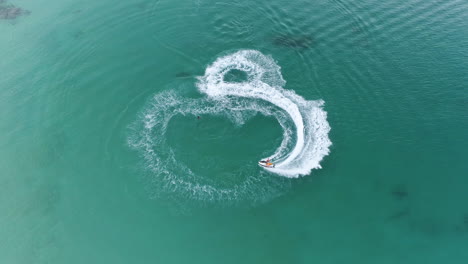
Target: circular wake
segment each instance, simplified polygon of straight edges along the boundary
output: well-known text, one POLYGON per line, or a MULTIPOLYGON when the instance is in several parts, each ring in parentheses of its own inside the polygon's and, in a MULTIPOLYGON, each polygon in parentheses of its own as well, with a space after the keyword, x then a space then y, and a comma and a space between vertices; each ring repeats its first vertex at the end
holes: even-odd
POLYGON ((243 50, 230 55, 219 58, 207 68, 204 76, 199 78, 198 89, 215 100, 225 100, 231 96, 245 98, 252 98, 267 101, 285 111, 295 124, 295 146, 291 151, 286 153, 287 143, 291 140, 289 130, 285 129, 282 145, 269 158, 276 161, 276 167, 267 169, 274 173, 289 177, 296 177, 309 174, 313 168, 320 168, 320 162, 324 156, 328 154, 331 143, 328 136, 330 128, 326 119, 326 113, 321 107, 324 101, 307 101, 293 92, 282 88, 285 83, 280 72, 280 68, 271 58, 253 50, 243 50), (226 74, 233 70, 239 70, 247 73, 247 81, 239 83, 231 83, 224 80, 226 74))
POLYGON ((198 78, 197 87, 204 96, 200 98, 189 98, 179 95, 176 90, 165 91, 155 95, 136 121, 131 127, 132 132, 129 138, 129 144, 144 156, 144 167, 150 172, 150 189, 154 195, 173 194, 177 196, 203 201, 213 201, 224 200, 237 201, 248 200, 265 201, 281 194, 287 188, 289 181, 286 179, 309 174, 313 168, 320 168, 320 160, 329 153, 330 141, 327 136, 330 128, 326 120, 326 114, 321 107, 324 101, 307 101, 293 92, 283 89, 285 82, 280 73, 280 68, 271 58, 253 50, 244 50, 217 59, 214 63, 207 67, 205 75, 198 78), (233 172, 243 180, 228 186, 199 172, 195 172, 185 164, 178 160, 175 152, 168 143, 166 133, 171 119, 176 116, 188 116, 210 115, 228 119, 239 127, 258 114, 273 117, 277 120, 283 131, 283 138, 277 149, 270 155, 263 153, 276 163, 276 167, 271 169, 262 169, 257 166, 257 159, 233 172), (226 77, 237 72, 245 73, 241 81, 233 82, 226 77), (272 173, 286 177, 272 177, 272 173))

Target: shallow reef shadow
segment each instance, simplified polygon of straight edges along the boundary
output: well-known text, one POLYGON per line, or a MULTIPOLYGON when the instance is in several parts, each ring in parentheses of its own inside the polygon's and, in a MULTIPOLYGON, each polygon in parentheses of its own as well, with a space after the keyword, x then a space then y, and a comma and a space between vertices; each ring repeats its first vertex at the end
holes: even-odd
POLYGON ((18 7, 12 4, 8 4, 6 0, 0 0, 0 20, 14 20, 19 17, 25 15, 29 15, 31 12, 27 10, 18 7))
POLYGON ((409 194, 404 185, 397 185, 391 192, 392 196, 399 200, 401 200, 407 198, 409 194))
POLYGON ((76 40, 81 39, 85 34, 86 33, 82 30, 79 30, 77 31, 73 34, 73 38, 76 40))
POLYGON ((468 213, 466 213, 463 217, 463 223, 466 230, 467 232, 468 230, 468 213))

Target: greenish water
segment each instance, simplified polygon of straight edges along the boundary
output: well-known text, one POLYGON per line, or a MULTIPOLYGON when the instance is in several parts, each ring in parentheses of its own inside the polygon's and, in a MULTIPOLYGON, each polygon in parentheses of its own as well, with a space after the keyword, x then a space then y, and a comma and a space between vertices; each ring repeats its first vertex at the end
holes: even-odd
POLYGON ((468 3, 464 1, 330 1, 112 1, 10 1, 6 3, 28 10, 15 19, 0 19, 0 238, 0 263, 429 263, 468 263, 468 151, 468 3), (257 161, 277 153, 278 168, 268 171, 257 166, 257 161), (233 85, 212 81, 214 75, 233 85))

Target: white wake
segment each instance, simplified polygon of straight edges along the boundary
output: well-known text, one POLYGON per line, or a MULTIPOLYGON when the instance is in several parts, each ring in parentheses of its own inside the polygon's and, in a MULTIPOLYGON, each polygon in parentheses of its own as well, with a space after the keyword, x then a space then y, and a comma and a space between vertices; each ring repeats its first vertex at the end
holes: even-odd
POLYGON ((326 112, 322 109, 323 101, 308 101, 291 91, 284 89, 285 82, 281 75, 279 66, 269 57, 255 50, 242 50, 230 55, 220 57, 206 69, 204 76, 200 77, 197 85, 200 91, 215 100, 229 101, 231 97, 251 98, 266 101, 282 109, 289 115, 295 126, 295 144, 292 150, 285 152, 291 137, 290 130, 282 125, 284 131, 283 142, 275 152, 269 158, 276 162, 276 167, 266 170, 288 177, 295 177, 310 174, 311 169, 320 168, 320 161, 328 154, 331 143, 328 137, 330 127, 326 119, 326 112), (242 82, 225 82, 225 75, 233 69, 247 73, 247 80, 242 82))
MULTIPOLYGON (((168 90, 155 94, 132 125, 128 144, 142 154, 144 167, 149 173, 149 183, 152 194, 156 196, 163 195, 188 198, 191 200, 208 201, 265 201, 277 196, 288 188, 289 179, 309 174, 313 168, 320 168, 320 161, 328 154, 331 143, 328 137, 330 128, 326 119, 326 112, 322 109, 323 101, 309 101, 289 90, 284 89, 285 82, 281 76, 280 69, 273 59, 255 50, 242 50, 230 55, 221 57, 207 67, 205 74, 198 78, 197 87, 204 96, 200 98, 189 98, 184 96, 175 89, 168 90), (240 127, 257 114, 274 117, 283 129, 282 141, 274 152, 269 156, 276 164, 276 168, 263 170, 256 165, 256 160, 234 172, 243 179, 230 186, 200 171, 195 171, 178 159, 168 140, 167 130, 170 122, 175 116, 187 116, 210 115, 228 119, 240 127), (228 82, 226 78, 233 70, 245 72, 246 79, 240 82, 228 82), (280 175, 285 177, 272 177, 271 173, 280 175)), ((204 159, 207 164, 213 161, 204 159)))

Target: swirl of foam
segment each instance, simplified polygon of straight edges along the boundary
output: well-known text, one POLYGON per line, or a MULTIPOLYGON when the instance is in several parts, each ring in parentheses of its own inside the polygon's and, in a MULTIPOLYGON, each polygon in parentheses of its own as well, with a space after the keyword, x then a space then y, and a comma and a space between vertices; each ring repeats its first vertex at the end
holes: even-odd
MULTIPOLYGON (((207 67, 205 75, 198 78, 197 87, 206 96, 199 98, 188 98, 181 95, 174 89, 158 93, 152 98, 134 123, 130 126, 129 145, 142 154, 144 167, 148 172, 149 188, 152 195, 186 199, 207 202, 211 201, 238 202, 246 201, 250 203, 268 201, 284 192, 291 183, 286 179, 308 174, 314 168, 319 168, 321 159, 328 154, 331 143, 328 137, 329 126, 326 120, 326 114, 321 108, 323 101, 307 101, 293 92, 281 88, 286 84, 280 73, 280 68, 271 58, 252 50, 244 50, 217 59, 213 64, 207 67), (276 168, 259 171, 255 161, 230 172, 241 177, 232 184, 213 179, 201 172, 195 172, 177 158, 177 155, 168 142, 166 133, 171 120, 174 116, 199 115, 212 115, 230 119, 236 126, 241 126, 258 113, 276 118, 283 131, 282 143, 270 157, 277 163, 276 168), (235 83, 225 81, 225 76, 232 70, 238 70, 246 73, 247 80, 235 83), (272 172, 287 177, 271 177, 272 172)), ((205 159, 208 165, 210 161, 205 159)))
MULTIPOLYGON (((197 99, 185 98, 177 94, 174 89, 156 94, 151 100, 136 122, 130 127, 131 133, 128 140, 129 145, 142 153, 144 160, 144 168, 150 172, 148 176, 148 188, 152 196, 157 197, 161 196, 176 199, 180 198, 205 202, 221 201, 237 203, 248 201, 249 203, 266 201, 283 193, 290 184, 281 177, 272 177, 266 173, 261 172, 258 175, 258 168, 255 163, 249 164, 235 172, 243 178, 232 186, 226 186, 202 174, 198 174, 177 159, 176 155, 167 141, 166 131, 172 118, 177 115, 216 115, 230 119, 234 124, 241 126, 258 112, 266 116, 273 116, 278 119, 280 124, 289 139, 292 135, 286 115, 274 107, 260 104, 254 101, 244 100, 227 102, 208 100, 204 98, 197 99)), ((288 144, 288 139, 282 144, 288 144)))
POLYGON ((296 133, 296 143, 293 150, 282 156, 286 144, 282 144, 270 158, 276 159, 276 167, 267 169, 272 172, 288 177, 296 177, 309 174, 312 169, 320 168, 320 162, 329 152, 330 141, 328 135, 330 128, 326 119, 326 113, 321 107, 324 101, 308 101, 293 92, 282 88, 285 83, 280 72, 280 68, 272 59, 255 50, 242 50, 232 54, 218 58, 214 63, 207 67, 204 76, 199 78, 198 87, 201 92, 216 100, 223 100, 231 96, 258 99, 266 101, 284 110, 294 122, 296 133), (232 70, 238 70, 247 73, 247 82, 234 83, 225 81, 225 75, 232 70))

